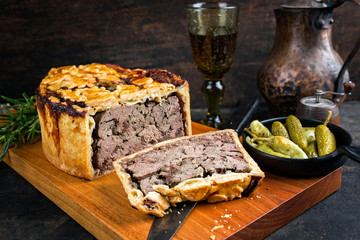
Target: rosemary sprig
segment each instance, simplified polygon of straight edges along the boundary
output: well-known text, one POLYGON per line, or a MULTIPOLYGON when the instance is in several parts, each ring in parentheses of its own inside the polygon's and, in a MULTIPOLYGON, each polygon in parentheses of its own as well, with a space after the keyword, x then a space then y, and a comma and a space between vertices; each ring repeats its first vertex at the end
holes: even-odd
POLYGON ((29 97, 24 93, 22 93, 23 98, 19 99, 14 99, 3 96, 0 96, 9 103, 5 108, 5 113, 0 113, 0 144, 2 144, 1 151, 0 162, 2 161, 9 148, 13 143, 16 148, 20 140, 24 143, 30 140, 32 144, 36 135, 40 134, 40 125, 35 103, 36 99, 36 96, 29 97))

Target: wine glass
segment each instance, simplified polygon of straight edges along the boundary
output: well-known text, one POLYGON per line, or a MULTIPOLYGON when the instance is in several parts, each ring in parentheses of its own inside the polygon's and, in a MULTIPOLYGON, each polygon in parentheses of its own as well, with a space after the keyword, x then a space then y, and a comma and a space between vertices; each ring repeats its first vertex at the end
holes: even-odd
POLYGON ((220 129, 226 128, 226 121, 220 117, 220 106, 225 91, 225 87, 222 80, 225 73, 231 69, 234 57, 237 35, 237 30, 239 10, 239 6, 234 3, 208 3, 200 2, 186 5, 186 15, 190 40, 195 66, 206 79, 202 86, 202 92, 208 108, 207 116, 199 122, 203 124, 220 129))

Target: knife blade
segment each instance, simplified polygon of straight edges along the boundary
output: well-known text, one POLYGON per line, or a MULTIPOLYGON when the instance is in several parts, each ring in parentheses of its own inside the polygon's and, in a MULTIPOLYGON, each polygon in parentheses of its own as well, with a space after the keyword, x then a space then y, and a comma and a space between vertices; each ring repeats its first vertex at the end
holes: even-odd
POLYGON ((171 208, 171 212, 169 212, 166 216, 162 217, 156 217, 153 222, 147 238, 147 240, 168 240, 172 238, 185 220, 190 213, 194 208, 198 202, 192 202, 188 201, 186 202, 177 204, 176 207, 171 208))

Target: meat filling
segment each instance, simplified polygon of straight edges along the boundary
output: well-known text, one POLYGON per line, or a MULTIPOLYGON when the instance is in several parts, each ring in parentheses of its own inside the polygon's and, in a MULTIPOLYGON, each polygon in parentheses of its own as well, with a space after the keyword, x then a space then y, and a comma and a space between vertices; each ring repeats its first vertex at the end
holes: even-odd
POLYGON ((162 184, 173 187, 181 182, 189 179, 198 177, 202 178, 216 174, 222 174, 228 172, 250 172, 248 164, 243 158, 242 154, 238 149, 236 145, 233 141, 229 133, 213 133, 208 135, 196 136, 196 135, 191 138, 185 139, 154 149, 145 153, 140 154, 135 157, 122 162, 123 167, 131 176, 135 187, 140 189, 146 194, 153 190, 152 186, 162 184))
POLYGON ((180 109, 179 99, 175 96, 170 96, 160 103, 152 102, 141 103, 130 106, 123 106, 111 109, 105 112, 97 113, 94 117, 96 125, 93 135, 93 154, 92 163, 95 169, 100 172, 109 169, 113 169, 112 162, 117 159, 135 152, 153 144, 166 140, 180 137, 185 135, 183 119, 180 109))

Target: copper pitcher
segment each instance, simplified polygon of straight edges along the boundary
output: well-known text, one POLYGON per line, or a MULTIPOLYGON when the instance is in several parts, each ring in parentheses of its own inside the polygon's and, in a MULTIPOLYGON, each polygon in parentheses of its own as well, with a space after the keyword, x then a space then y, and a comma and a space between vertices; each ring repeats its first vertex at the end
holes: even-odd
MULTIPOLYGON (((343 61, 339 55, 334 49, 332 43, 332 26, 333 22, 332 11, 347 0, 324 3, 326 2, 319 0, 299 0, 297 1, 288 1, 286 5, 281 5, 281 8, 274 10, 276 19, 276 30, 274 43, 270 56, 258 71, 257 80, 258 89, 266 101, 272 114, 276 116, 286 116, 290 114, 295 114, 297 105, 301 98, 308 96, 312 96, 317 89, 321 89, 325 91, 338 92, 343 92, 343 83, 349 81, 349 75, 347 71, 342 75, 341 82, 335 82, 343 65, 343 61)), ((344 100, 345 96, 337 97, 336 101, 340 103, 344 100)), ((349 0, 359 5, 360 5, 360 0, 349 0)))

